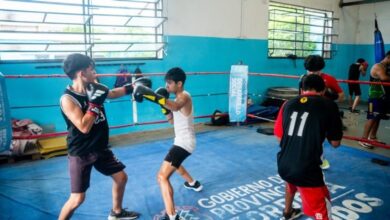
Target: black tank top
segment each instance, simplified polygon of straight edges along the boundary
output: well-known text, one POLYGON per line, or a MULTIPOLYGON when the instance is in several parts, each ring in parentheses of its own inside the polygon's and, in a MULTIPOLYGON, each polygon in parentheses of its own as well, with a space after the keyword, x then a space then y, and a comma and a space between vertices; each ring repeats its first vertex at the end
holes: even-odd
MULTIPOLYGON (((104 109, 103 108, 99 116, 96 120, 89 133, 84 134, 67 118, 62 109, 61 108, 61 112, 64 118, 67 125, 68 134, 67 139, 67 143, 68 151, 69 155, 76 156, 82 156, 92 152, 98 152, 107 148, 108 144, 109 130, 104 109)), ((80 106, 83 113, 85 114, 88 108, 88 100, 86 95, 74 92, 68 86, 61 98, 65 96, 70 96, 76 105, 80 106)))
POLYGON ((360 64, 354 63, 355 64, 351 64, 349 70, 349 74, 348 79, 351 80, 359 80, 360 72, 360 64))

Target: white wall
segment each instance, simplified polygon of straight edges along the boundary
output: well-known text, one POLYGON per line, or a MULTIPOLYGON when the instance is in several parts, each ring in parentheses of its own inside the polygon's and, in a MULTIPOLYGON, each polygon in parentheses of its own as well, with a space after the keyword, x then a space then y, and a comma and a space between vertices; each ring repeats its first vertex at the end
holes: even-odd
POLYGON ((390 1, 387 2, 382 2, 369 4, 365 5, 355 6, 350 6, 358 8, 358 18, 357 22, 358 26, 356 34, 356 44, 373 44, 374 20, 376 14, 380 31, 381 31, 385 43, 388 44, 390 43, 390 1))
POLYGON ((344 7, 341 9, 339 9, 340 13, 339 16, 341 21, 340 24, 340 32, 339 43, 358 44, 372 44, 374 36, 373 34, 374 30, 374 19, 376 14, 380 29, 382 33, 385 43, 390 43, 390 2, 380 2, 376 3, 366 4, 351 6, 344 7))
MULTIPOLYGON (((268 19, 268 8, 269 0, 165 0, 165 16, 169 17, 165 25, 165 30, 168 35, 195 36, 252 39, 267 39, 268 19)), ((390 43, 390 1, 339 8, 339 0, 276 0, 277 2, 325 10, 334 11, 334 17, 341 19, 335 25, 335 33, 340 36, 335 39, 335 43, 356 44, 371 44, 373 41, 373 33, 374 29, 373 20, 376 13, 383 36, 386 43, 390 43)))
MULTIPOLYGON (((269 0, 179 0, 165 0, 166 15, 168 20, 165 26, 165 30, 168 35, 200 36, 232 38, 267 39, 267 34, 268 22, 268 8, 269 0)), ((290 4, 334 11, 338 12, 338 0, 279 0, 278 2, 286 3, 290 4)))
POLYGON ((168 20, 165 26, 165 30, 168 35, 201 36, 231 38, 244 38, 263 39, 267 37, 268 1, 266 0, 180 0, 165 0, 165 4, 168 20))
POLYGON ((338 36, 337 43, 344 43, 355 44, 356 40, 356 34, 358 27, 358 8, 354 6, 347 6, 349 7, 338 8, 337 11, 337 17, 340 19, 339 26, 336 28, 338 36))

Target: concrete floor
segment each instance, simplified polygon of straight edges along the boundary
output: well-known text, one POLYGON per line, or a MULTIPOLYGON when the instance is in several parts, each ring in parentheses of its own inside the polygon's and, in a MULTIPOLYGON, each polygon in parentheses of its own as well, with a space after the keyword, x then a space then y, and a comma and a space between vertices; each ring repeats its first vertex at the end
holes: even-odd
MULTIPOLYGON (((343 121, 347 129, 344 133, 344 135, 358 137, 360 138, 362 136, 366 119, 366 114, 367 104, 363 103, 356 109, 360 109, 360 113, 351 113, 347 110, 344 110, 344 117, 343 121)), ((348 146, 361 149, 362 150, 385 156, 390 158, 390 149, 386 149, 378 147, 376 147, 373 149, 367 149, 360 146, 357 141, 343 139, 342 144, 348 146)), ((390 120, 381 120, 377 135, 378 139, 383 142, 385 142, 388 146, 390 143, 390 120)), ((340 108, 343 110, 343 107, 340 108)))

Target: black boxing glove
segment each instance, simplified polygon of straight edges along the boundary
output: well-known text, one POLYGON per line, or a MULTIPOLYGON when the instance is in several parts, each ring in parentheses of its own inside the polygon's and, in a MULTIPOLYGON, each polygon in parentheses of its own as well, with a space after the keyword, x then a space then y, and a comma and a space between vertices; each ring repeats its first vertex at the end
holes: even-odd
MULTIPOLYGON (((159 88, 156 90, 155 89, 155 93, 160 95, 166 98, 167 100, 169 97, 169 93, 166 88, 161 87, 159 88)), ((161 106, 161 110, 164 115, 167 115, 171 113, 171 110, 170 110, 166 108, 162 105, 159 106, 161 106)))
POLYGON ((142 77, 135 80, 134 83, 129 83, 124 85, 123 88, 125 89, 125 93, 128 95, 133 93, 134 87, 138 85, 143 85, 149 88, 150 88, 152 87, 152 83, 150 79, 146 77, 142 77))
POLYGON ((87 85, 86 90, 88 101, 89 106, 87 112, 90 113, 96 117, 100 114, 101 108, 107 96, 108 96, 109 90, 105 85, 97 83, 90 83, 88 84, 87 85))
POLYGON ((133 94, 135 98, 135 99, 137 102, 141 96, 144 98, 148 100, 156 103, 160 105, 165 105, 166 101, 166 98, 163 96, 154 92, 149 88, 143 85, 139 85, 135 86, 133 94), (137 99, 138 96, 138 100, 137 99))

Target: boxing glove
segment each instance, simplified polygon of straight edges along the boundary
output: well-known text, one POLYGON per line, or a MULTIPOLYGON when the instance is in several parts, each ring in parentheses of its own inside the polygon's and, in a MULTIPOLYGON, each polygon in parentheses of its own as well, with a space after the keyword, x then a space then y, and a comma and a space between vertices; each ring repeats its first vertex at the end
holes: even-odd
POLYGON ((368 67, 369 64, 366 62, 364 62, 361 64, 364 71, 366 71, 368 67))
POLYGON ((145 77, 142 77, 135 80, 134 83, 129 83, 124 85, 125 92, 127 95, 132 94, 135 86, 139 85, 143 85, 149 88, 153 87, 152 86, 152 83, 150 79, 145 77))
MULTIPOLYGON (((164 97, 167 99, 169 98, 169 92, 167 91, 168 90, 162 87, 158 88, 155 92, 155 93, 164 97)), ((171 110, 170 110, 166 108, 162 105, 159 106, 161 106, 161 110, 164 115, 167 115, 171 113, 171 110)))
POLYGON ((100 114, 101 108, 107 96, 108 96, 109 90, 105 85, 97 83, 89 83, 88 85, 87 83, 86 91, 89 104, 87 112, 88 112, 94 115, 94 116, 98 116, 100 114))
POLYGON ((156 103, 160 105, 165 105, 166 101, 166 98, 163 96, 154 92, 149 88, 143 85, 138 85, 136 86, 135 86, 133 94, 136 99, 134 100, 138 101, 140 96, 148 100, 156 103), (136 98, 137 96, 138 98, 138 99, 136 98))

